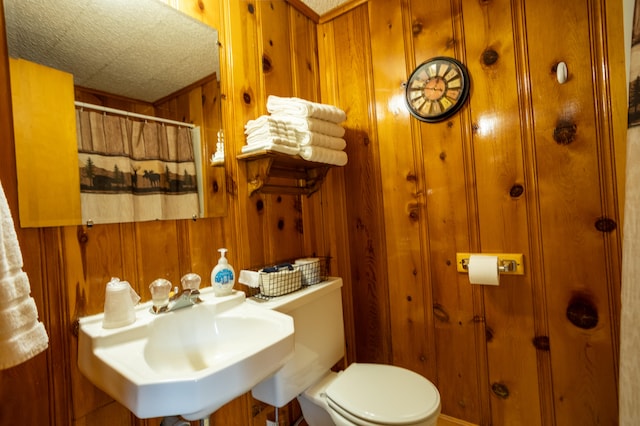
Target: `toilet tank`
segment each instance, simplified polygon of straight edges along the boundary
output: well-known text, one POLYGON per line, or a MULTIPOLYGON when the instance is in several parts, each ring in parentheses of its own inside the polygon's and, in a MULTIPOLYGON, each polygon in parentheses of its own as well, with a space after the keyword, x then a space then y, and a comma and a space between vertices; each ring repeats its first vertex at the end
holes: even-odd
POLYGON ((295 348, 293 357, 279 370, 274 375, 262 382, 252 389, 253 398, 276 407, 284 406, 329 372, 331 368, 344 357, 344 329, 341 292, 342 278, 330 278, 329 280, 307 287, 295 292, 266 301, 252 298, 247 299, 247 303, 253 303, 266 309, 272 309, 293 316, 295 348))

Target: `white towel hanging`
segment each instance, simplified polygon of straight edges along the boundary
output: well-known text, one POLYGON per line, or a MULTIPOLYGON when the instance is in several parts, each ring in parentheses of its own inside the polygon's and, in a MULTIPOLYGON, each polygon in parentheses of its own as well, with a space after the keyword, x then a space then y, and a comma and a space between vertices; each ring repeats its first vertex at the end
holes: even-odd
POLYGON ((22 269, 23 265, 23 260, 16 234, 12 217, 4 191, 0 182, 0 292, 3 296, 0 300, 0 369, 10 368, 27 360, 47 349, 48 345, 48 337, 43 324, 39 322, 35 301, 30 295, 30 287, 27 275, 22 269))

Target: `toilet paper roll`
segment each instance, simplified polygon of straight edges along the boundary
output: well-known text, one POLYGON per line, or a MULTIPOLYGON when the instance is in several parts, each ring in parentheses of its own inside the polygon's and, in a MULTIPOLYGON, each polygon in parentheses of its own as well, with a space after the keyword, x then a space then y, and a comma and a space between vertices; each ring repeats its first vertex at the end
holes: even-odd
POLYGON ((471 284, 492 285, 496 286, 499 285, 498 256, 482 255, 470 255, 469 259, 468 268, 469 280, 471 284))

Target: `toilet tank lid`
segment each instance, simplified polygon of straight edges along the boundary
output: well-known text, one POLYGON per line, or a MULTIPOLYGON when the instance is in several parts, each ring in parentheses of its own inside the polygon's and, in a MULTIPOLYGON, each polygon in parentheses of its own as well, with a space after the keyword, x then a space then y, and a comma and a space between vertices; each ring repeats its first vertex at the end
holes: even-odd
POLYGON ((410 370, 395 366, 379 364, 353 363, 341 373, 326 389, 326 396, 336 405, 353 416, 375 424, 384 424, 388 425, 417 423, 439 413, 440 407, 440 396, 436 387, 424 377, 410 370))

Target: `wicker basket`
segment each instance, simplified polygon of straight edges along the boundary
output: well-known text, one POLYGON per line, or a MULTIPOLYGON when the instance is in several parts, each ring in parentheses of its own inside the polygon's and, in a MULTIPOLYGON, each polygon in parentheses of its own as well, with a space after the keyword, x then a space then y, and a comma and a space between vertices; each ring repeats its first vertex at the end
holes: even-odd
POLYGON ((254 268, 250 268, 259 273, 259 283, 258 287, 246 287, 245 291, 248 297, 253 297, 267 299, 284 295, 298 290, 304 287, 320 283, 328 278, 329 261, 330 257, 306 257, 280 262, 275 266, 254 268))
POLYGON ((302 273, 299 269, 294 267, 292 270, 286 269, 268 273, 266 272, 260 272, 260 292, 263 296, 270 297, 275 297, 290 293, 294 291, 299 290, 302 286, 302 273))

